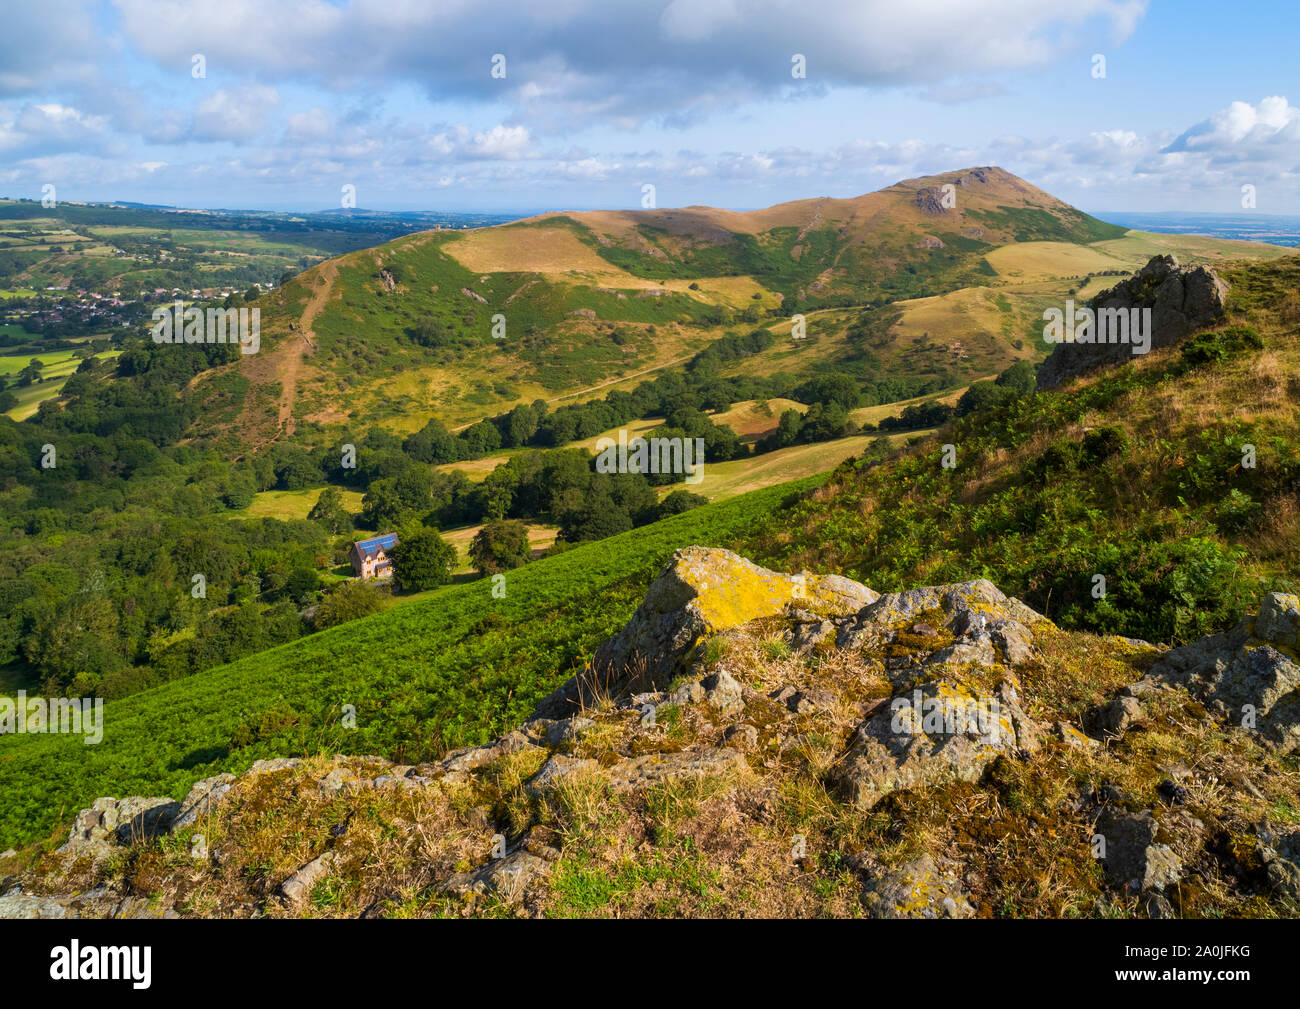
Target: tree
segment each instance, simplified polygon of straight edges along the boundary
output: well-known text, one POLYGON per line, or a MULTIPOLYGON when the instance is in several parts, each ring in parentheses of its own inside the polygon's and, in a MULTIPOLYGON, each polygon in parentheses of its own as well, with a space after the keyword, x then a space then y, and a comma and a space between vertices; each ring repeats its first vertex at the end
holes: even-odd
POLYGON ((19 372, 17 380, 17 385, 26 387, 41 380, 41 370, 44 366, 43 362, 37 359, 33 359, 19 372))
POLYGON ((683 490, 675 490, 667 495, 658 505, 656 518, 661 519, 684 512, 708 503, 708 499, 704 496, 683 490))
POLYGON ((633 529, 633 520, 627 510, 618 506, 605 494, 587 495, 573 507, 566 509, 556 515, 561 527, 560 536, 568 542, 576 542, 601 539, 633 529))
POLYGON ((1005 369, 995 380, 995 384, 1008 388, 1018 395, 1026 395, 1035 391, 1037 367, 1029 361, 1019 361, 1005 369))
POLYGON ((486 523, 474 537, 469 548, 469 556, 475 568, 484 576, 516 568, 528 562, 531 558, 527 526, 520 520, 499 520, 486 523))
POLYGON ((395 580, 401 590, 422 591, 450 582, 452 568, 456 560, 456 549, 444 540, 435 530, 425 529, 402 538, 392 551, 394 575, 395 580))
POLYGON ((321 525, 331 536, 350 531, 353 525, 351 517, 343 506, 341 491, 337 487, 329 486, 324 489, 309 513, 308 519, 321 525))
POLYGON ((362 499, 363 517, 367 524, 378 530, 394 527, 413 517, 423 517, 430 509, 432 502, 432 478, 424 468, 413 468, 398 476, 373 481, 362 499))
POLYGON ((402 446, 402 450, 410 457, 422 462, 436 465, 458 461, 462 456, 463 443, 447 430, 442 422, 435 418, 429 421, 421 430, 407 437, 402 446))
POLYGON ((325 594, 312 616, 312 625, 315 630, 320 630, 380 611, 388 604, 388 597, 379 587, 360 580, 352 580, 344 583, 325 594))
POLYGON ((461 439, 467 447, 466 455, 470 458, 479 457, 495 451, 501 447, 501 435, 496 426, 489 421, 478 421, 461 433, 461 439))
POLYGON ((290 574, 284 586, 284 592, 293 602, 304 605, 312 601, 320 587, 320 580, 316 571, 306 567, 298 567, 290 574))

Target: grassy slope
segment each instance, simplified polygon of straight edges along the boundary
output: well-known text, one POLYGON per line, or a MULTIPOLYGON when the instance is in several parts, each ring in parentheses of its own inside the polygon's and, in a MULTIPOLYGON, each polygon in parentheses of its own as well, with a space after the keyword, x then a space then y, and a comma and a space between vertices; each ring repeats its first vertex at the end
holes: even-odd
MULTIPOLYGON (((999 280, 983 257, 1002 243, 1052 239, 1072 249, 1081 243, 1120 240, 1124 230, 1096 221, 995 168, 978 184, 960 172, 909 181, 853 200, 806 200, 742 214, 706 209, 553 215, 470 232, 425 232, 342 257, 307 273, 263 301, 263 353, 237 366, 254 384, 240 423, 241 446, 274 438, 279 417, 259 400, 256 390, 292 384, 289 407, 298 426, 366 418, 405 433, 435 414, 454 427, 537 397, 556 399, 602 385, 601 391, 684 359, 725 332, 756 324, 738 319, 725 326, 709 319, 717 307, 769 309, 793 298, 809 316, 810 340, 801 348, 780 347, 747 367, 804 375, 851 366, 878 375, 956 367, 961 379, 1003 367, 1021 355, 1006 344, 1024 336, 1013 307, 985 309, 961 351, 949 351, 946 332, 931 332, 930 348, 916 348, 908 331, 905 344, 864 356, 862 347, 843 341, 843 329, 856 313, 832 307, 936 295, 999 280), (437 318, 461 341, 457 348, 427 349, 413 344, 409 334, 421 318, 437 318), (917 207, 917 192, 949 182, 961 186, 956 209, 936 214, 917 207), (292 353, 290 323, 312 332, 314 350, 292 353), (490 339, 491 319, 499 313, 508 319, 505 341, 490 339), (323 303, 308 323, 302 313, 319 299, 323 303), (942 248, 924 248, 926 236, 946 242, 942 248)), ((197 433, 229 437, 230 424, 200 421, 197 433)), ((780 330, 789 321, 761 322, 780 330)))
POLYGON ((1230 624, 1261 588, 1293 586, 1300 577, 1300 420, 1293 405, 1300 394, 1299 300, 1300 259, 1231 270, 1233 315, 1258 326, 1268 346, 1215 365, 1189 369, 1177 352, 1155 352, 1135 366, 967 419, 874 469, 843 468, 834 482, 798 502, 783 505, 789 486, 756 492, 528 566, 510 575, 508 599, 493 601, 484 582, 450 588, 417 602, 113 704, 106 741, 96 748, 59 736, 0 739, 1 842, 29 836, 106 791, 179 793, 195 778, 266 755, 337 750, 385 753, 408 760, 481 739, 517 720, 630 614, 654 569, 674 547, 691 542, 728 545, 775 567, 843 572, 882 589, 986 576, 1067 624, 1165 640, 1192 636, 1230 624), (1089 463, 1072 454, 1087 429, 1122 427, 1127 440, 1121 451, 1089 463), (341 705, 356 704, 360 727, 353 733, 336 727, 341 705), (958 468, 945 471, 938 460, 940 442, 958 446, 958 468), (1239 466, 1243 442, 1256 444, 1260 465, 1252 471, 1239 466), (1108 576, 1108 599, 1091 600, 1092 574, 1108 576))
POLYGON ((1300 278, 1300 258, 1289 257, 1269 266, 1229 268, 1234 319, 1257 327, 1267 346, 1216 364, 1190 368, 1178 351, 1154 353, 1131 366, 956 423, 931 442, 877 468, 843 473, 811 499, 765 523, 747 539, 756 558, 778 567, 838 570, 883 590, 984 576, 1065 624, 1169 641, 1198 636, 1232 621, 1264 588, 1293 588, 1300 580, 1300 378, 1300 300, 1291 294, 1300 278), (1122 448, 1090 458, 1079 450, 1087 434, 1105 429, 1119 436, 1122 448), (941 467, 941 442, 957 447, 957 468, 941 467), (1108 579, 1106 598, 1091 597, 1095 573, 1108 579), (1243 446, 1256 446, 1257 467, 1242 468, 1243 446))
POLYGON ((441 590, 435 595, 107 705, 104 741, 91 747, 70 736, 0 736, 0 844, 7 845, 45 832, 100 794, 183 794, 192 782, 221 770, 242 768, 258 757, 326 751, 386 752, 411 761, 437 754, 446 747, 485 740, 529 714, 536 700, 558 684, 632 614, 646 584, 673 549, 692 543, 727 544, 813 479, 709 506, 531 564, 508 575, 506 599, 492 599, 486 580, 441 590), (341 729, 343 705, 356 706, 357 730, 341 729))

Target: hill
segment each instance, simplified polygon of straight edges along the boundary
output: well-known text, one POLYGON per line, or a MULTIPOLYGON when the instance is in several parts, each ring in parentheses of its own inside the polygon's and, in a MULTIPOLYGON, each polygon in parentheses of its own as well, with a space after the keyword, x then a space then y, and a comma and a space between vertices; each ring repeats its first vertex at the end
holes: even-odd
POLYGON ((691 543, 730 547, 777 568, 841 573, 883 592, 984 577, 1068 629, 1176 644, 1231 626, 1272 591, 1295 592, 1300 567, 1297 494, 1300 490, 1300 419, 1293 408, 1300 357, 1296 288, 1300 265, 1291 259, 1222 268, 1231 287, 1225 323, 1186 341, 1049 391, 1011 395, 956 422, 922 444, 842 466, 831 479, 740 496, 537 562, 508 575, 506 598, 496 599, 485 582, 452 588, 419 601, 109 704, 115 730, 96 748, 59 736, 0 738, 0 786, 5 794, 3 837, 24 840, 58 822, 57 794, 74 806, 114 791, 181 796, 192 781, 221 770, 239 770, 258 757, 343 751, 383 754, 408 764, 435 757, 447 747, 485 741, 517 722, 631 616, 645 584, 673 550, 691 543), (343 705, 358 709, 357 729, 342 728, 343 705))
MULTIPOLYGON (((719 338, 762 327, 777 337, 777 345, 751 369, 797 380, 846 372, 863 384, 898 374, 949 388, 1037 353, 1031 323, 1040 297, 1064 295, 1064 279, 1092 270, 1126 271, 1145 261, 1125 230, 1096 220, 1002 170, 991 166, 909 180, 857 198, 801 200, 747 213, 704 208, 556 213, 489 228, 427 231, 336 258, 296 278, 262 301, 263 352, 202 376, 195 385, 201 406, 191 437, 235 454, 293 434, 314 443, 363 420, 406 434, 435 416, 453 428, 537 399, 591 398, 676 369, 719 338), (955 311, 912 310, 906 302, 955 296, 955 311), (805 315, 809 338, 792 346, 790 318, 805 315), (1033 245, 1033 255, 997 265, 996 252, 1033 245), (993 297, 953 292, 1002 286, 1016 288, 993 297)), ((1269 247, 1179 238, 1202 249, 1265 257, 1282 253, 1269 247)), ((745 373, 734 364, 721 377, 745 373)))

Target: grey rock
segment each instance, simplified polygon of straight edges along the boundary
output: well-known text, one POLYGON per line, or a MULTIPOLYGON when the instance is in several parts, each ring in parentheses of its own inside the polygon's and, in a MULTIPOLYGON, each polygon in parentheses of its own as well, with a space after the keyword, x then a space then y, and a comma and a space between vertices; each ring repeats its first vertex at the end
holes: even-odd
POLYGON ((859 726, 837 775, 854 803, 868 809, 893 791, 916 790, 952 781, 978 781, 986 767, 1000 755, 1037 748, 1038 729, 1024 713, 1010 691, 1003 689, 991 697, 981 697, 963 685, 939 680, 894 697, 888 705, 880 707, 859 726))
POLYGON ((738 749, 726 748, 647 754, 622 761, 609 768, 606 773, 610 787, 616 791, 637 789, 672 779, 716 775, 748 769, 744 756, 738 749))
POLYGON ((470 872, 458 874, 450 878, 442 888, 447 892, 459 897, 496 897, 508 905, 520 904, 532 883, 552 872, 552 860, 535 855, 525 849, 519 849, 498 860, 492 861, 470 872))
POLYGON ((233 774, 224 773, 195 782, 180 805, 181 811, 171 825, 171 833, 176 833, 193 825, 223 800, 237 780, 233 774))
POLYGON ((168 830, 181 809, 180 803, 167 797, 146 798, 134 796, 118 800, 111 797, 97 798, 91 807, 79 812, 69 833, 67 842, 57 850, 58 854, 77 856, 86 855, 96 858, 108 854, 114 844, 128 844, 151 839, 168 830))
POLYGON ((1260 632, 1285 638, 1290 632, 1290 608, 1286 595, 1275 593, 1266 599, 1260 611, 1263 619, 1244 619, 1230 631, 1212 635, 1166 652, 1139 683, 1181 686, 1243 728, 1258 730, 1263 741, 1285 753, 1300 747, 1300 667, 1290 646, 1258 636, 1260 632))
POLYGON ((869 916, 876 919, 900 919, 973 918, 975 911, 955 874, 938 866, 933 856, 925 855, 868 883, 861 898, 869 916))
POLYGON ((1141 703, 1136 697, 1122 696, 1114 699, 1100 710, 1098 717, 1098 725, 1106 731, 1116 735, 1121 734, 1131 727, 1143 722, 1144 714, 1141 703))
POLYGON ((247 770, 246 775, 255 775, 297 768, 302 763, 301 758, 281 758, 260 759, 254 762, 247 770))
POLYGON ((1170 845, 1154 841, 1159 827, 1149 810, 1133 813, 1108 807, 1098 821, 1097 830, 1105 839, 1104 869, 1110 884, 1135 892, 1163 889, 1178 882, 1182 874, 1182 860, 1170 845))
POLYGON ((475 769, 508 754, 528 749, 538 748, 525 733, 515 730, 504 735, 493 743, 454 751, 445 756, 439 765, 444 772, 462 772, 475 769))
MULTIPOLYGON (((1215 325, 1224 318, 1228 286, 1214 271, 1205 266, 1181 267, 1173 256, 1155 256, 1134 276, 1097 295, 1088 304, 1093 311, 1151 309, 1151 349, 1179 343, 1197 329, 1215 325)), ((1115 366, 1134 359, 1132 343, 1058 343, 1038 370, 1037 383, 1039 389, 1050 388, 1065 380, 1101 367, 1115 366)))
POLYGON ((0 897, 0 919, 60 919, 74 917, 64 903, 52 898, 15 893, 0 897))
POLYGON ((723 713, 735 713, 744 709, 743 689, 740 683, 724 669, 719 668, 716 672, 704 678, 701 682, 708 703, 723 713))
POLYGON ((1006 596, 988 580, 980 580, 922 588, 884 595, 854 616, 838 621, 837 647, 844 649, 865 648, 882 649, 897 638, 897 627, 922 613, 942 611, 941 628, 953 636, 953 643, 926 655, 918 655, 915 661, 925 666, 949 663, 988 665, 1001 661, 1013 666, 1032 658, 1034 654, 1032 625, 1044 619, 1030 608, 1006 596))
POLYGON ((706 691, 702 684, 696 680, 681 685, 671 692, 668 697, 667 703, 671 705, 681 707, 702 702, 706 696, 706 691))
POLYGON ((575 715, 567 718, 552 722, 546 731, 546 740, 549 745, 556 746, 575 740, 586 730, 595 725, 594 721, 589 718, 575 715))
POLYGON ((743 752, 755 749, 758 745, 760 737, 757 727, 746 722, 729 727, 724 734, 724 739, 730 744, 743 752))
POLYGON ((593 760, 570 757, 562 754, 553 754, 527 783, 529 790, 539 794, 551 789, 571 776, 585 772, 593 772, 599 768, 599 764, 593 760))
POLYGON ((1264 598, 1257 615, 1255 625, 1255 636, 1276 645, 1295 647, 1300 636, 1300 596, 1278 592, 1271 592, 1264 598))
POLYGON ((280 886, 280 893, 291 906, 300 906, 307 900, 313 887, 326 873, 334 858, 333 852, 326 852, 301 867, 280 886))

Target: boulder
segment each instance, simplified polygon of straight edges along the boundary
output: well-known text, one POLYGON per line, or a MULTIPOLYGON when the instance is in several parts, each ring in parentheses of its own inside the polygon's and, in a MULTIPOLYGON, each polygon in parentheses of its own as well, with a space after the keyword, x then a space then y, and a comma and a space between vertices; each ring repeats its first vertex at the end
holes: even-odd
POLYGON ((1097 821, 1097 831, 1105 840, 1104 866, 1107 879, 1112 885, 1134 892, 1160 891, 1178 882, 1182 875, 1183 861, 1170 845, 1156 842, 1158 824, 1148 809, 1135 813, 1107 807, 1097 821))
POLYGON ((870 809, 891 792, 918 789, 957 780, 971 782, 978 780, 987 766, 1000 755, 1036 747, 1037 730, 1019 706, 1012 691, 1002 688, 996 695, 981 697, 965 685, 939 680, 895 697, 889 705, 880 707, 858 727, 839 774, 840 780, 854 804, 870 809))
POLYGON ((1144 717, 1141 702, 1136 696, 1119 696, 1102 708, 1098 715, 1098 726, 1113 735, 1121 735, 1131 727, 1141 723, 1144 717))
POLYGON ((883 595, 851 618, 838 621, 837 645, 841 648, 865 648, 885 652, 892 644, 904 643, 910 656, 888 664, 895 667, 949 663, 964 663, 1016 665, 1034 656, 1032 626, 1046 619, 1021 602, 1006 596, 988 580, 981 580, 916 589, 883 595), (914 621, 922 614, 928 614, 935 623, 919 625, 914 621), (917 633, 917 627, 931 633, 917 633))
POLYGON ((785 574, 765 569, 728 550, 694 546, 678 550, 649 588, 642 603, 620 633, 599 647, 588 670, 563 685, 539 705, 534 717, 563 718, 601 693, 611 692, 634 675, 661 685, 682 669, 685 659, 704 638, 759 618, 781 614, 791 605, 821 617, 852 614, 878 599, 877 592, 839 575, 785 574))
POLYGON ((1265 743, 1287 753, 1300 747, 1300 664, 1293 646, 1297 617, 1295 596, 1271 592, 1264 600, 1255 619, 1246 618, 1230 631, 1213 635, 1171 650, 1159 659, 1135 687, 1165 684, 1183 687, 1227 719, 1259 734, 1265 743))
POLYGON ((119 800, 112 797, 97 798, 90 808, 81 810, 75 820, 67 841, 56 853, 75 856, 87 855, 97 859, 109 853, 114 845, 151 839, 169 830, 181 808, 181 804, 167 797, 149 798, 134 796, 119 800))
MULTIPOLYGON (((1087 305, 1095 312, 1105 309, 1151 309, 1151 349, 1178 344, 1196 329, 1214 326, 1224 318, 1228 286, 1214 271, 1204 266, 1182 267, 1172 255, 1155 256, 1134 276, 1097 295, 1087 305)), ((1037 384, 1040 389, 1052 388, 1064 380, 1101 367, 1116 366, 1134 358, 1134 348, 1130 343, 1058 343, 1038 371, 1037 384)))
POLYGON ((234 775, 225 773, 204 779, 195 783, 180 804, 181 810, 171 826, 171 832, 176 833, 194 824, 224 799, 236 780, 234 775))

